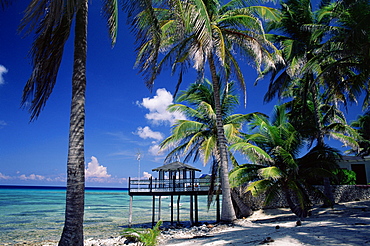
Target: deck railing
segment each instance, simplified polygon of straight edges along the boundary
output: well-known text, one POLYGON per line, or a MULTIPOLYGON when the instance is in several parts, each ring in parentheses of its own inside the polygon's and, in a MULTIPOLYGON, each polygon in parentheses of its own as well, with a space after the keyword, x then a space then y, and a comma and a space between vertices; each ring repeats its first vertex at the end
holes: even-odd
MULTIPOLYGON (((129 192, 143 192, 147 193, 156 192, 177 192, 208 191, 210 186, 210 179, 206 178, 181 179, 156 179, 151 178, 138 180, 129 178, 129 192)), ((217 190, 220 184, 218 178, 215 183, 214 189, 217 190)))

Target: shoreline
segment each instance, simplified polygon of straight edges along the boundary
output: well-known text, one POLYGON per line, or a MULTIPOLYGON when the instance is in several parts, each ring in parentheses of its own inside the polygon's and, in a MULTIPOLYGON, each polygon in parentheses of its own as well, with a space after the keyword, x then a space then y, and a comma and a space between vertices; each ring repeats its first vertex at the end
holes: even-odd
MULTIPOLYGON (((332 208, 326 208, 314 207, 311 216, 302 221, 302 225, 297 226, 297 217, 287 208, 269 209, 254 211, 254 214, 247 218, 235 221, 235 223, 227 225, 213 224, 195 227, 179 229, 168 229, 162 232, 158 245, 169 246, 184 246, 188 245, 197 246, 216 246, 231 245, 235 246, 256 245, 288 246, 299 245, 350 245, 357 246, 370 245, 370 200, 364 200, 337 204, 332 208)), ((114 237, 108 234, 107 237, 98 239, 88 238, 85 241, 85 246, 103 246, 124 245, 126 240, 123 236, 114 237)), ((45 241, 40 243, 28 244, 34 246, 54 246, 58 242, 45 241)))

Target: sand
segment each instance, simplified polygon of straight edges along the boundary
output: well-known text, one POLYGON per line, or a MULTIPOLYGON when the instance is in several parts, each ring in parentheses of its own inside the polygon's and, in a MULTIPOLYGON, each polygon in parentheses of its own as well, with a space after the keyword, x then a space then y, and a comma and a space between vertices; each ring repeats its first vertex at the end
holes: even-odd
MULTIPOLYGON (((318 207, 314 208, 310 217, 303 220, 300 226, 296 226, 297 218, 288 208, 274 209, 270 209, 255 211, 253 215, 245 219, 240 219, 229 225, 216 225, 211 231, 201 234, 201 236, 190 233, 185 229, 175 231, 171 234, 160 236, 159 246, 219 246, 228 245, 239 246, 254 245, 289 246, 310 245, 315 246, 330 245, 341 246, 345 245, 358 246, 363 246, 370 245, 370 200, 366 201, 361 201, 342 203, 335 205, 334 208, 322 208, 318 207)), ((125 245, 126 238, 122 237, 113 237, 102 239, 89 239, 85 240, 85 246, 110 246, 125 245)), ((36 244, 26 244, 36 246, 55 246, 57 242, 45 242, 36 244)))
POLYGON ((358 201, 338 204, 331 208, 314 208, 311 216, 303 221, 301 226, 296 226, 297 217, 292 214, 289 209, 270 209, 257 211, 249 218, 237 221, 233 226, 229 226, 222 230, 215 233, 210 233, 202 237, 195 238, 191 235, 179 235, 160 243, 160 245, 173 246, 183 246, 187 245, 196 246, 232 245, 236 246, 243 245, 278 245, 282 246, 313 245, 370 245, 370 201, 358 201))

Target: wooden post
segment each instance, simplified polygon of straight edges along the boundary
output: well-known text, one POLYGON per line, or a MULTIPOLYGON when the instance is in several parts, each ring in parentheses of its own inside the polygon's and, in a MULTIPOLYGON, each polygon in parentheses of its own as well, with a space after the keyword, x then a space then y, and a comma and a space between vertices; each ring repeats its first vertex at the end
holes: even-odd
POLYGON ((155 222, 155 196, 153 196, 152 205, 152 228, 154 228, 155 222))
POLYGON ((190 223, 193 227, 194 224, 193 211, 193 195, 190 195, 190 223))
POLYGON ((198 197, 199 196, 195 195, 195 223, 197 226, 199 221, 198 220, 198 197))
POLYGON ((177 223, 180 223, 180 197, 182 196, 178 195, 177 204, 177 223))
POLYGON ((171 195, 171 225, 173 225, 173 205, 174 207, 173 200, 173 195, 171 195))
POLYGON ((159 196, 158 199, 159 199, 158 202, 158 222, 161 218, 161 196, 159 196))
POLYGON ((133 196, 130 196, 129 212, 129 225, 130 229, 132 225, 132 210, 133 200, 133 196))

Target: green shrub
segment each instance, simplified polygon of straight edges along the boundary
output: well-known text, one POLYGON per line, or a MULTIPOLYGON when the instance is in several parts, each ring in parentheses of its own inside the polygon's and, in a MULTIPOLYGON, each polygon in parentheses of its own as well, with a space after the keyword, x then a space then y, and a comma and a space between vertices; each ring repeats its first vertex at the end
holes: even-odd
POLYGON ((161 232, 159 228, 162 224, 161 220, 156 223, 153 229, 137 228, 128 228, 123 231, 122 235, 126 237, 127 238, 135 238, 144 245, 147 246, 156 246, 158 242, 157 243, 158 237, 161 233, 161 232))
POLYGON ((332 179, 332 184, 337 185, 355 185, 356 183, 356 174, 354 171, 345 169, 335 169, 333 172, 336 178, 334 179, 332 179))

